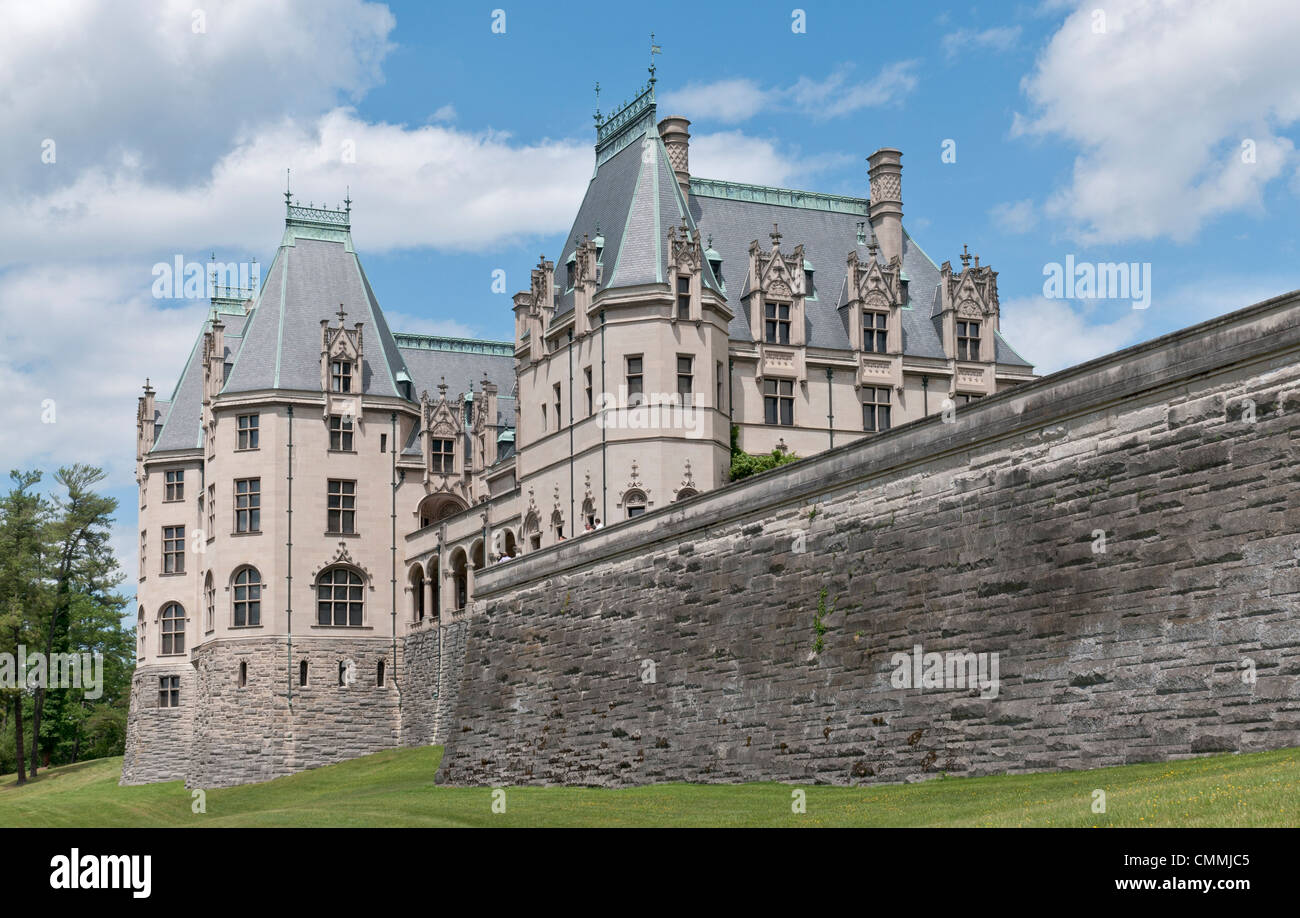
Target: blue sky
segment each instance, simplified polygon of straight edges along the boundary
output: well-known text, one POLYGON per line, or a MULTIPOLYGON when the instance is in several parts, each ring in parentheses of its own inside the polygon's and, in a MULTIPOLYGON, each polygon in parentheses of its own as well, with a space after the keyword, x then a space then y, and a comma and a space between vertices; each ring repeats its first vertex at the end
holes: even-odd
POLYGON ((174 259, 270 262, 282 228, 285 167, 300 200, 337 204, 351 187, 354 240, 394 329, 509 339, 511 293, 524 288, 539 254, 556 257, 592 169, 594 82, 607 113, 646 81, 650 31, 657 35, 659 112, 691 118, 693 174, 865 197, 867 155, 881 145, 903 150, 904 224, 932 259, 956 261, 964 244, 999 271, 1003 334, 1043 371, 1054 370, 1296 288, 1300 170, 1300 7, 1289 0, 1256 0, 1248 16, 1223 3, 1048 2, 987 5, 710 3, 506 5, 504 33, 493 31, 493 6, 349 1, 209 2, 198 22, 192 4, 69 2, 66 6, 5 4, 0 50, 0 315, 6 340, 0 371, 10 395, 0 406, 7 466, 44 468, 79 459, 105 466, 125 510, 117 546, 134 574, 134 400, 146 376, 166 395, 199 329, 205 303, 152 297, 152 267, 174 259), (1150 264, 1151 306, 1135 311, 1126 299, 1044 299, 1044 265, 1073 260, 1150 264), (45 401, 57 404, 57 424, 40 423, 45 401), (490 289, 496 269, 506 271, 506 293, 490 289), (791 29, 802 8, 806 30, 791 29))

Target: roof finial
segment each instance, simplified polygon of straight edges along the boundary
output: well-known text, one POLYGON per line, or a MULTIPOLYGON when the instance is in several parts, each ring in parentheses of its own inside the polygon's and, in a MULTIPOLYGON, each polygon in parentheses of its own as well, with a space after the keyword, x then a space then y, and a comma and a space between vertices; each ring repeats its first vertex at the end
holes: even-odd
POLYGON ((782 235, 779 231, 779 227, 777 223, 773 223, 773 231, 769 234, 773 244, 773 248, 777 248, 782 237, 782 235))
POLYGON ((290 179, 290 169, 286 167, 286 190, 284 194, 285 198, 286 207, 291 206, 290 179))
POLYGON ((343 304, 341 302, 339 308, 338 315, 340 319, 340 327, 344 326, 344 322, 346 315, 343 304))
POLYGON ((601 121, 601 115, 599 106, 600 85, 598 81, 595 84, 595 107, 594 120, 597 126, 599 126, 601 121))
POLYGON ((649 67, 650 81, 651 86, 656 82, 656 69, 654 61, 654 55, 663 53, 661 47, 655 43, 655 36, 652 31, 650 38, 650 65, 649 67))
POLYGON ((345 192, 346 196, 344 201, 345 205, 345 213, 350 216, 350 208, 352 202, 350 196, 350 185, 345 186, 346 191, 345 192))
POLYGON ((960 256, 962 263, 964 269, 969 266, 970 260, 970 256, 967 250, 967 245, 963 243, 963 254, 960 256))

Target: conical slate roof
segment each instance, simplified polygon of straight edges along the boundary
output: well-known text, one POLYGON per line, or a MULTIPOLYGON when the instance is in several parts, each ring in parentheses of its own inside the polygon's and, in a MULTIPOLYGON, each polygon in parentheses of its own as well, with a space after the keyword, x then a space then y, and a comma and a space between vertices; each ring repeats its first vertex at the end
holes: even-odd
POLYGON ((283 239, 253 308, 241 347, 222 392, 240 392, 271 389, 320 391, 321 320, 337 326, 342 308, 347 326, 362 325, 363 359, 360 390, 363 394, 405 397, 397 382, 411 378, 354 249, 345 212, 290 206, 283 239))

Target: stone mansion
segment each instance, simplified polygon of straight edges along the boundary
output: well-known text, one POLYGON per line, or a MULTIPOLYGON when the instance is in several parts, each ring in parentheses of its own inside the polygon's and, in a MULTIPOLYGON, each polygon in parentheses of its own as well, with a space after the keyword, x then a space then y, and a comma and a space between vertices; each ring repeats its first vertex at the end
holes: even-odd
POLYGON ((883 147, 868 157, 869 197, 858 198, 743 184, 691 175, 689 121, 656 115, 653 79, 636 98, 597 123, 593 174, 563 247, 532 269, 529 288, 514 295, 515 339, 504 343, 391 331, 350 236, 351 211, 301 206, 287 196, 284 235, 259 291, 220 289, 177 384, 165 398, 147 385, 138 407, 139 540, 138 647, 124 783, 191 777, 197 760, 227 783, 265 778, 276 769, 241 773, 238 761, 285 732, 302 731, 283 757, 290 769, 404 742, 396 709, 421 689, 404 668, 402 649, 413 634, 443 627, 473 612, 475 572, 728 485, 732 440, 750 454, 781 450, 806 457, 1034 379, 1033 369, 1001 335, 996 272, 974 256, 936 265, 903 228, 901 152, 883 147), (249 706, 236 718, 223 715, 258 682, 279 709, 311 712, 311 731, 249 706), (380 725, 351 747, 352 717, 380 725), (337 702, 339 692, 355 692, 355 710, 337 702))

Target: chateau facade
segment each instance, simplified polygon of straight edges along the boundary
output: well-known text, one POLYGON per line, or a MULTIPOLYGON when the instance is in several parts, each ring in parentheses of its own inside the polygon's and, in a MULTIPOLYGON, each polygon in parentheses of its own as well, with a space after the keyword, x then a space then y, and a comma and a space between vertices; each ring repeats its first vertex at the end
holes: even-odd
POLYGON ((284 236, 259 291, 220 290, 180 379, 165 401, 146 384, 137 419, 140 560, 137 657, 123 783, 184 779, 201 786, 241 783, 438 735, 404 733, 404 712, 437 694, 406 658, 413 641, 438 642, 473 609, 475 572, 727 485, 732 443, 753 454, 781 449, 805 457, 969 402, 1036 378, 1000 333, 996 272, 963 252, 960 269, 931 261, 902 226, 902 153, 886 147, 869 156, 869 199, 746 185, 690 176, 688 120, 657 117, 653 81, 630 103, 598 122, 594 174, 561 252, 533 268, 529 289, 513 296, 514 342, 463 340, 391 332, 351 241, 351 209, 304 208, 287 197, 284 236))

